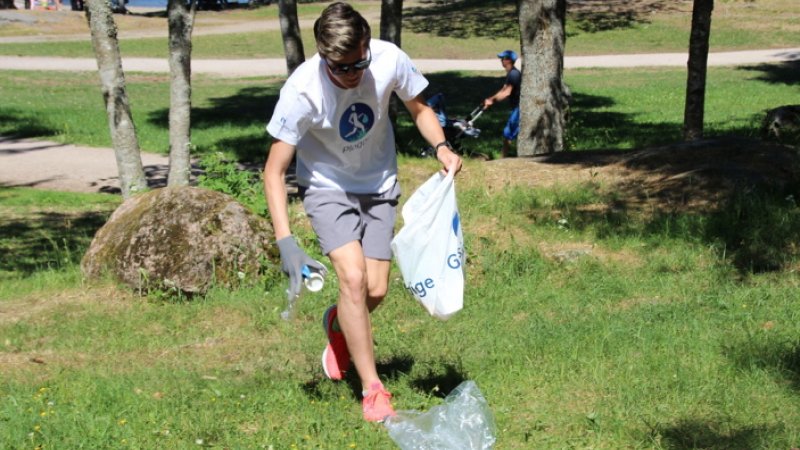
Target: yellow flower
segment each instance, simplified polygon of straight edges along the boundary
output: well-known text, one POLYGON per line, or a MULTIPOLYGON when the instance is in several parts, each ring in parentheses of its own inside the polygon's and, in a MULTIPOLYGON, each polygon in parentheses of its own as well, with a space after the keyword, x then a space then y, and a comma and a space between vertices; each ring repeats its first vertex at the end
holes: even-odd
POLYGON ((39 425, 35 425, 33 429, 37 432, 41 430, 41 426, 39 425))
POLYGON ((118 420, 118 424, 121 426, 124 426, 127 422, 127 420, 123 418, 118 420))
POLYGON ((354 443, 350 443, 349 446, 349 448, 356 448, 356 444, 354 443))
POLYGON ((42 411, 38 414, 42 417, 46 417, 48 414, 48 412, 46 411, 42 411))

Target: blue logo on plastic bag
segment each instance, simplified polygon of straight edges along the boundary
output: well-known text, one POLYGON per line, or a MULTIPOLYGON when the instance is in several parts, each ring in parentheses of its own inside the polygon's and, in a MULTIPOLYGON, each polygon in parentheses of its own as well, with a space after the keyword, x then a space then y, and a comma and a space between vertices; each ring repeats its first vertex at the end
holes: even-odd
POLYGON ((456 212, 453 217, 452 222, 452 228, 455 235, 457 236, 460 225, 460 218, 458 212, 456 212))
POLYGON ((370 107, 363 103, 354 103, 346 109, 340 120, 339 126, 340 136, 345 140, 349 142, 354 142, 363 139, 374 125, 374 114, 370 107))

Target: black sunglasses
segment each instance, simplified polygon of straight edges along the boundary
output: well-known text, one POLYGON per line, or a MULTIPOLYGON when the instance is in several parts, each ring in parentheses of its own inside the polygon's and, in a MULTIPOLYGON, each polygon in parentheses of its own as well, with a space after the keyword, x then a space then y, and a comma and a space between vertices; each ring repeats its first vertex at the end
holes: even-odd
POLYGON ((326 59, 326 63, 333 74, 338 75, 346 74, 353 70, 361 71, 366 69, 370 66, 371 62, 371 52, 368 47, 368 58, 349 64, 332 64, 326 59))

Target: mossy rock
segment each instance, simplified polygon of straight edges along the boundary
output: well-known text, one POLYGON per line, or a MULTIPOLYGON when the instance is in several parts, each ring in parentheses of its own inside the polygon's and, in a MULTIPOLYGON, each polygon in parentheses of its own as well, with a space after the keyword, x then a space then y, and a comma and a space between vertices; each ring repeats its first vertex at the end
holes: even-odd
POLYGON ((90 279, 108 274, 135 289, 148 291, 154 289, 177 290, 189 295, 205 293, 212 285, 233 286, 257 280, 267 272, 278 270, 278 256, 270 223, 252 213, 230 196, 218 192, 192 187, 167 187, 138 195, 125 201, 96 234, 81 263, 83 274, 90 279))

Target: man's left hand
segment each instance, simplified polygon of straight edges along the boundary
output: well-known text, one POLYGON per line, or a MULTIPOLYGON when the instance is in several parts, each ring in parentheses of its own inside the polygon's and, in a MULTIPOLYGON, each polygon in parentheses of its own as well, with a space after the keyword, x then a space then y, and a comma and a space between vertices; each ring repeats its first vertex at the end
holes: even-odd
POLYGON ((455 176, 462 169, 462 161, 460 156, 454 152, 452 150, 449 146, 440 146, 437 150, 437 159, 442 163, 444 172, 448 173, 452 171, 455 176))

